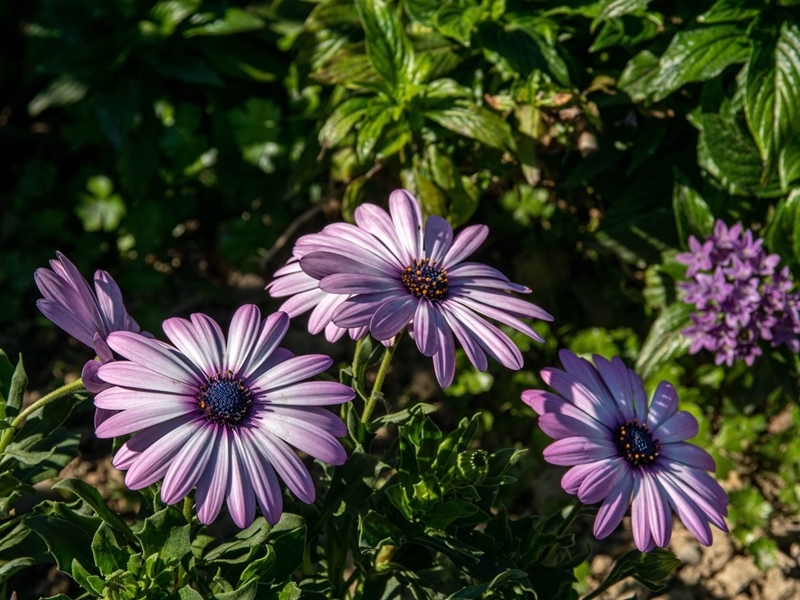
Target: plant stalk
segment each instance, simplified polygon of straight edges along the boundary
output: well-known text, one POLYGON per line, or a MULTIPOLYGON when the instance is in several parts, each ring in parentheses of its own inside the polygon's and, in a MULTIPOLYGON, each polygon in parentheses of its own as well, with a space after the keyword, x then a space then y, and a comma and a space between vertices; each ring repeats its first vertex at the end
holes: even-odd
POLYGON ((376 379, 369 397, 365 405, 361 418, 362 423, 368 427, 370 418, 377 402, 380 392, 390 364, 402 336, 402 331, 395 336, 394 344, 386 348, 380 364, 376 379))
POLYGON ((85 389, 81 377, 74 381, 59 388, 47 394, 20 412, 11 423, 9 428, 5 430, 0 438, 0 454, 2 454, 13 439, 15 429, 24 423, 28 416, 39 409, 63 397, 79 391, 85 389))

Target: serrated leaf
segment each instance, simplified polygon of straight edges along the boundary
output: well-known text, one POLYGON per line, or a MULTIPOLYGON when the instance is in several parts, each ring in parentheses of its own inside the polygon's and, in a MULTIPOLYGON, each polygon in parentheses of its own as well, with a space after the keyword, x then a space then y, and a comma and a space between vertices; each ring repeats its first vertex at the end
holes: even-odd
POLYGON ((654 322, 643 345, 636 363, 636 371, 643 380, 647 380, 659 368, 666 362, 686 352, 690 345, 690 341, 682 334, 682 330, 686 328, 691 322, 689 317, 695 308, 682 302, 676 302, 661 312, 654 322))
POLYGON ((702 240, 713 231, 714 218, 707 204, 700 194, 693 188, 687 178, 681 172, 676 172, 673 196, 673 211, 675 215, 679 239, 685 249, 689 235, 694 235, 697 239, 702 240))
POLYGON ((64 490, 76 495, 88 505, 103 521, 130 540, 133 541, 135 538, 132 532, 126 523, 106 505, 97 489, 82 480, 74 479, 64 479, 54 484, 52 489, 57 489, 64 490))
POLYGON ((778 22, 776 14, 771 21, 766 18, 758 20, 751 31, 753 50, 748 66, 746 80, 745 110, 748 124, 757 144, 764 167, 763 179, 767 178, 777 165, 780 152, 792 141, 796 140, 797 128, 800 121, 800 28, 796 22, 782 18, 778 22))
POLYGON ((750 44, 740 28, 735 25, 721 24, 697 29, 681 31, 676 34, 666 51, 660 58, 657 72, 650 83, 652 101, 660 101, 687 83, 705 81, 714 78, 730 65, 745 62, 750 55, 750 44))
POLYGON ((454 499, 449 501, 437 504, 432 508, 424 513, 420 518, 427 526, 439 529, 445 529, 455 520, 471 516, 478 512, 478 507, 471 503, 458 499, 454 499))
POLYGON ((166 507, 145 520, 144 525, 141 530, 135 533, 141 544, 144 556, 148 556, 157 553, 165 560, 174 559, 181 560, 187 555, 191 553, 190 526, 176 508, 166 507))
POLYGON ((527 579, 527 574, 523 571, 516 569, 509 569, 497 575, 489 582, 482 584, 468 586, 449 596, 447 600, 462 600, 480 598, 488 591, 502 587, 505 584, 514 581, 523 581, 527 579))
POLYGON ((102 575, 106 576, 119 569, 125 570, 130 556, 130 553, 119 546, 117 542, 112 529, 107 523, 102 523, 98 529, 92 541, 91 547, 95 563, 102 575))
POLYGON ((189 28, 183 32, 183 37, 204 36, 212 36, 229 35, 251 31, 256 31, 264 28, 265 24, 264 20, 253 13, 241 8, 232 7, 226 9, 223 18, 215 20, 197 27, 189 28))
POLYGON ((246 584, 232 592, 224 593, 216 595, 217 600, 255 600, 258 589, 258 580, 251 580, 246 584))
POLYGON ((75 581, 91 594, 98 596, 103 595, 103 591, 106 583, 99 577, 90 573, 77 559, 73 559, 71 566, 71 575, 75 581))
POLYGON ((28 527, 39 535, 47 546, 49 551, 54 558, 59 569, 71 575, 74 558, 82 565, 94 565, 91 547, 92 539, 82 527, 65 519, 51 515, 37 515, 27 519, 26 523, 28 527))
POLYGON ((390 124, 392 120, 392 111, 388 105, 372 106, 367 117, 361 123, 358 130, 356 148, 357 156, 362 163, 366 163, 368 158, 372 153, 376 145, 386 126, 390 124))
POLYGON ((767 246, 771 252, 776 253, 796 264, 800 261, 800 190, 793 190, 786 199, 782 200, 778 203, 772 216, 766 225, 764 237, 767 246))
POLYGON ((639 102, 645 100, 648 96, 652 88, 651 83, 659 71, 659 58, 654 54, 648 50, 644 50, 635 55, 626 65, 617 82, 617 87, 626 93, 635 102, 639 102))
POLYGON ((201 595, 194 589, 187 585, 179 590, 178 592, 180 600, 204 600, 202 595, 201 595))
POLYGON ((355 125, 361 120, 367 109, 368 101, 367 97, 355 97, 345 101, 337 107, 326 121, 320 130, 319 135, 319 143, 324 148, 334 147, 345 138, 355 125))
POLYGON ((367 54, 374 69, 392 89, 398 90, 405 83, 413 63, 413 52, 410 41, 405 32, 396 12, 382 0, 356 0, 356 5, 366 38, 366 46, 367 54))
POLYGON ((620 17, 627 14, 644 12, 649 4, 650 0, 602 0, 600 11, 591 23, 590 30, 593 33, 597 26, 601 23, 608 20, 620 17))
POLYGON ((22 355, 20 353, 18 362, 10 379, 6 401, 7 409, 11 409, 8 416, 14 416, 21 410, 25 391, 27 386, 28 380, 23 363, 22 355))
POLYGON ((483 8, 480 6, 472 6, 464 7, 463 5, 451 4, 442 4, 435 14, 435 25, 439 32, 449 37, 456 39, 465 46, 469 46, 472 32, 483 16, 483 8))
POLYGON ((709 24, 753 19, 761 13, 765 6, 764 0, 718 0, 707 12, 697 18, 698 22, 709 24))
POLYGON ((781 188, 786 189, 797 185, 800 180, 800 141, 795 138, 784 148, 780 151, 778 169, 781 188))
POLYGON ((699 123, 701 130, 698 146, 698 163, 726 186, 730 194, 745 195, 755 195, 761 197, 774 197, 782 195, 782 191, 777 183, 766 183, 762 181, 763 164, 757 147, 744 121, 742 101, 744 94, 736 95, 731 99, 724 97, 719 80, 705 84, 701 98, 701 112, 699 116, 699 123))
POLYGON ((514 150, 515 145, 509 124, 497 115, 487 109, 475 106, 467 107, 456 106, 448 109, 426 111, 423 115, 449 130, 459 134, 479 141, 493 148, 514 150))

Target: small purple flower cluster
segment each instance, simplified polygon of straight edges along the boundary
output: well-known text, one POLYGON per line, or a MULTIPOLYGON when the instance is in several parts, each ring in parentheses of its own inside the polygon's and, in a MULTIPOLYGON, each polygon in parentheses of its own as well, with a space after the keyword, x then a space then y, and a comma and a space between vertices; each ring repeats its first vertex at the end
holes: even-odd
POLYGON ((693 235, 689 239, 690 252, 676 255, 676 260, 687 266, 686 276, 691 280, 678 285, 685 293, 684 302, 696 305, 697 312, 691 315, 692 325, 682 332, 691 339, 690 353, 694 354, 703 349, 716 353, 715 363, 731 366, 735 360, 744 360, 749 367, 762 352, 758 340, 768 341, 773 348, 785 343, 794 353, 800 351, 800 315, 800 294, 791 290, 794 284, 787 266, 778 271, 780 256, 767 253, 763 247, 763 239, 754 240, 752 231, 744 229, 740 222, 729 228, 719 219, 715 224, 713 234, 702 244, 693 235))

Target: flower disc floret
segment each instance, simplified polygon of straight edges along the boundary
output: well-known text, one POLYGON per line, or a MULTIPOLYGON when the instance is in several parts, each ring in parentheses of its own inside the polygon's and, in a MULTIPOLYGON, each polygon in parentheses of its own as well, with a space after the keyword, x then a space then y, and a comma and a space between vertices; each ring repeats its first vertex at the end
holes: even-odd
POLYGON ((586 504, 601 502, 594 525, 595 537, 604 538, 615 530, 631 505, 634 541, 640 551, 650 551, 654 546, 665 547, 671 538, 673 511, 703 545, 712 543, 711 524, 725 531, 728 499, 723 489, 706 471, 715 471, 715 464, 709 453, 685 441, 699 433, 697 420, 688 412, 679 410, 676 390, 667 381, 659 384, 649 404, 641 379, 618 358, 609 361, 599 356, 593 356, 594 365, 566 350, 561 350, 560 357, 565 370, 549 368, 541 370, 542 379, 558 393, 536 390, 523 391, 522 399, 537 412, 541 429, 556 441, 544 450, 544 459, 553 464, 571 467, 562 478, 562 487, 586 504))
POLYGON ((445 299, 448 291, 448 284, 447 271, 442 267, 436 265, 437 261, 427 257, 423 259, 414 259, 402 272, 402 282, 411 294, 418 298, 426 298, 432 301, 439 302, 445 299))
POLYGON ((239 425, 247 417, 252 401, 252 394, 250 390, 241 380, 233 378, 233 373, 229 370, 225 375, 219 374, 209 377, 208 383, 199 387, 199 405, 208 421, 222 425, 229 426, 239 425))
POLYGON ((617 433, 617 445, 622 456, 627 459, 632 466, 647 466, 653 463, 658 455, 661 447, 657 440, 654 439, 646 424, 640 424, 637 418, 620 426, 617 433))

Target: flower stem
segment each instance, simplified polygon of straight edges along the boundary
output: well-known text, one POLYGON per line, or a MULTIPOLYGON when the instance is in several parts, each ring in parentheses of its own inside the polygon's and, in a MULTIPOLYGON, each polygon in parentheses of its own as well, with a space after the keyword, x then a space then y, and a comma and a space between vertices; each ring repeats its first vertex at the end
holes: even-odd
POLYGON ((363 337, 357 340, 353 360, 351 369, 352 371, 352 377, 353 387, 360 397, 367 401, 367 398, 363 391, 363 382, 358 379, 358 370, 360 366, 360 355, 362 346, 366 337, 363 337))
MULTIPOLYGON (((577 498, 573 503, 567 515, 557 531, 557 535, 561 537, 565 535, 580 514, 583 509, 583 505, 577 498)), ((558 551, 559 547, 556 543, 550 549, 545 558, 545 562, 553 559, 558 551)))
POLYGON ((370 418, 379 397, 380 393, 387 371, 403 333, 402 331, 395 336, 394 343, 385 349, 371 393, 366 403, 361 419, 362 423, 368 427, 370 418))
POLYGON ((11 423, 9 428, 5 430, 0 438, 0 453, 2 453, 11 442, 14 436, 14 432, 15 428, 24 423, 28 416, 37 410, 58 399, 84 389, 82 379, 79 378, 74 381, 59 388, 45 395, 20 412, 11 423))

